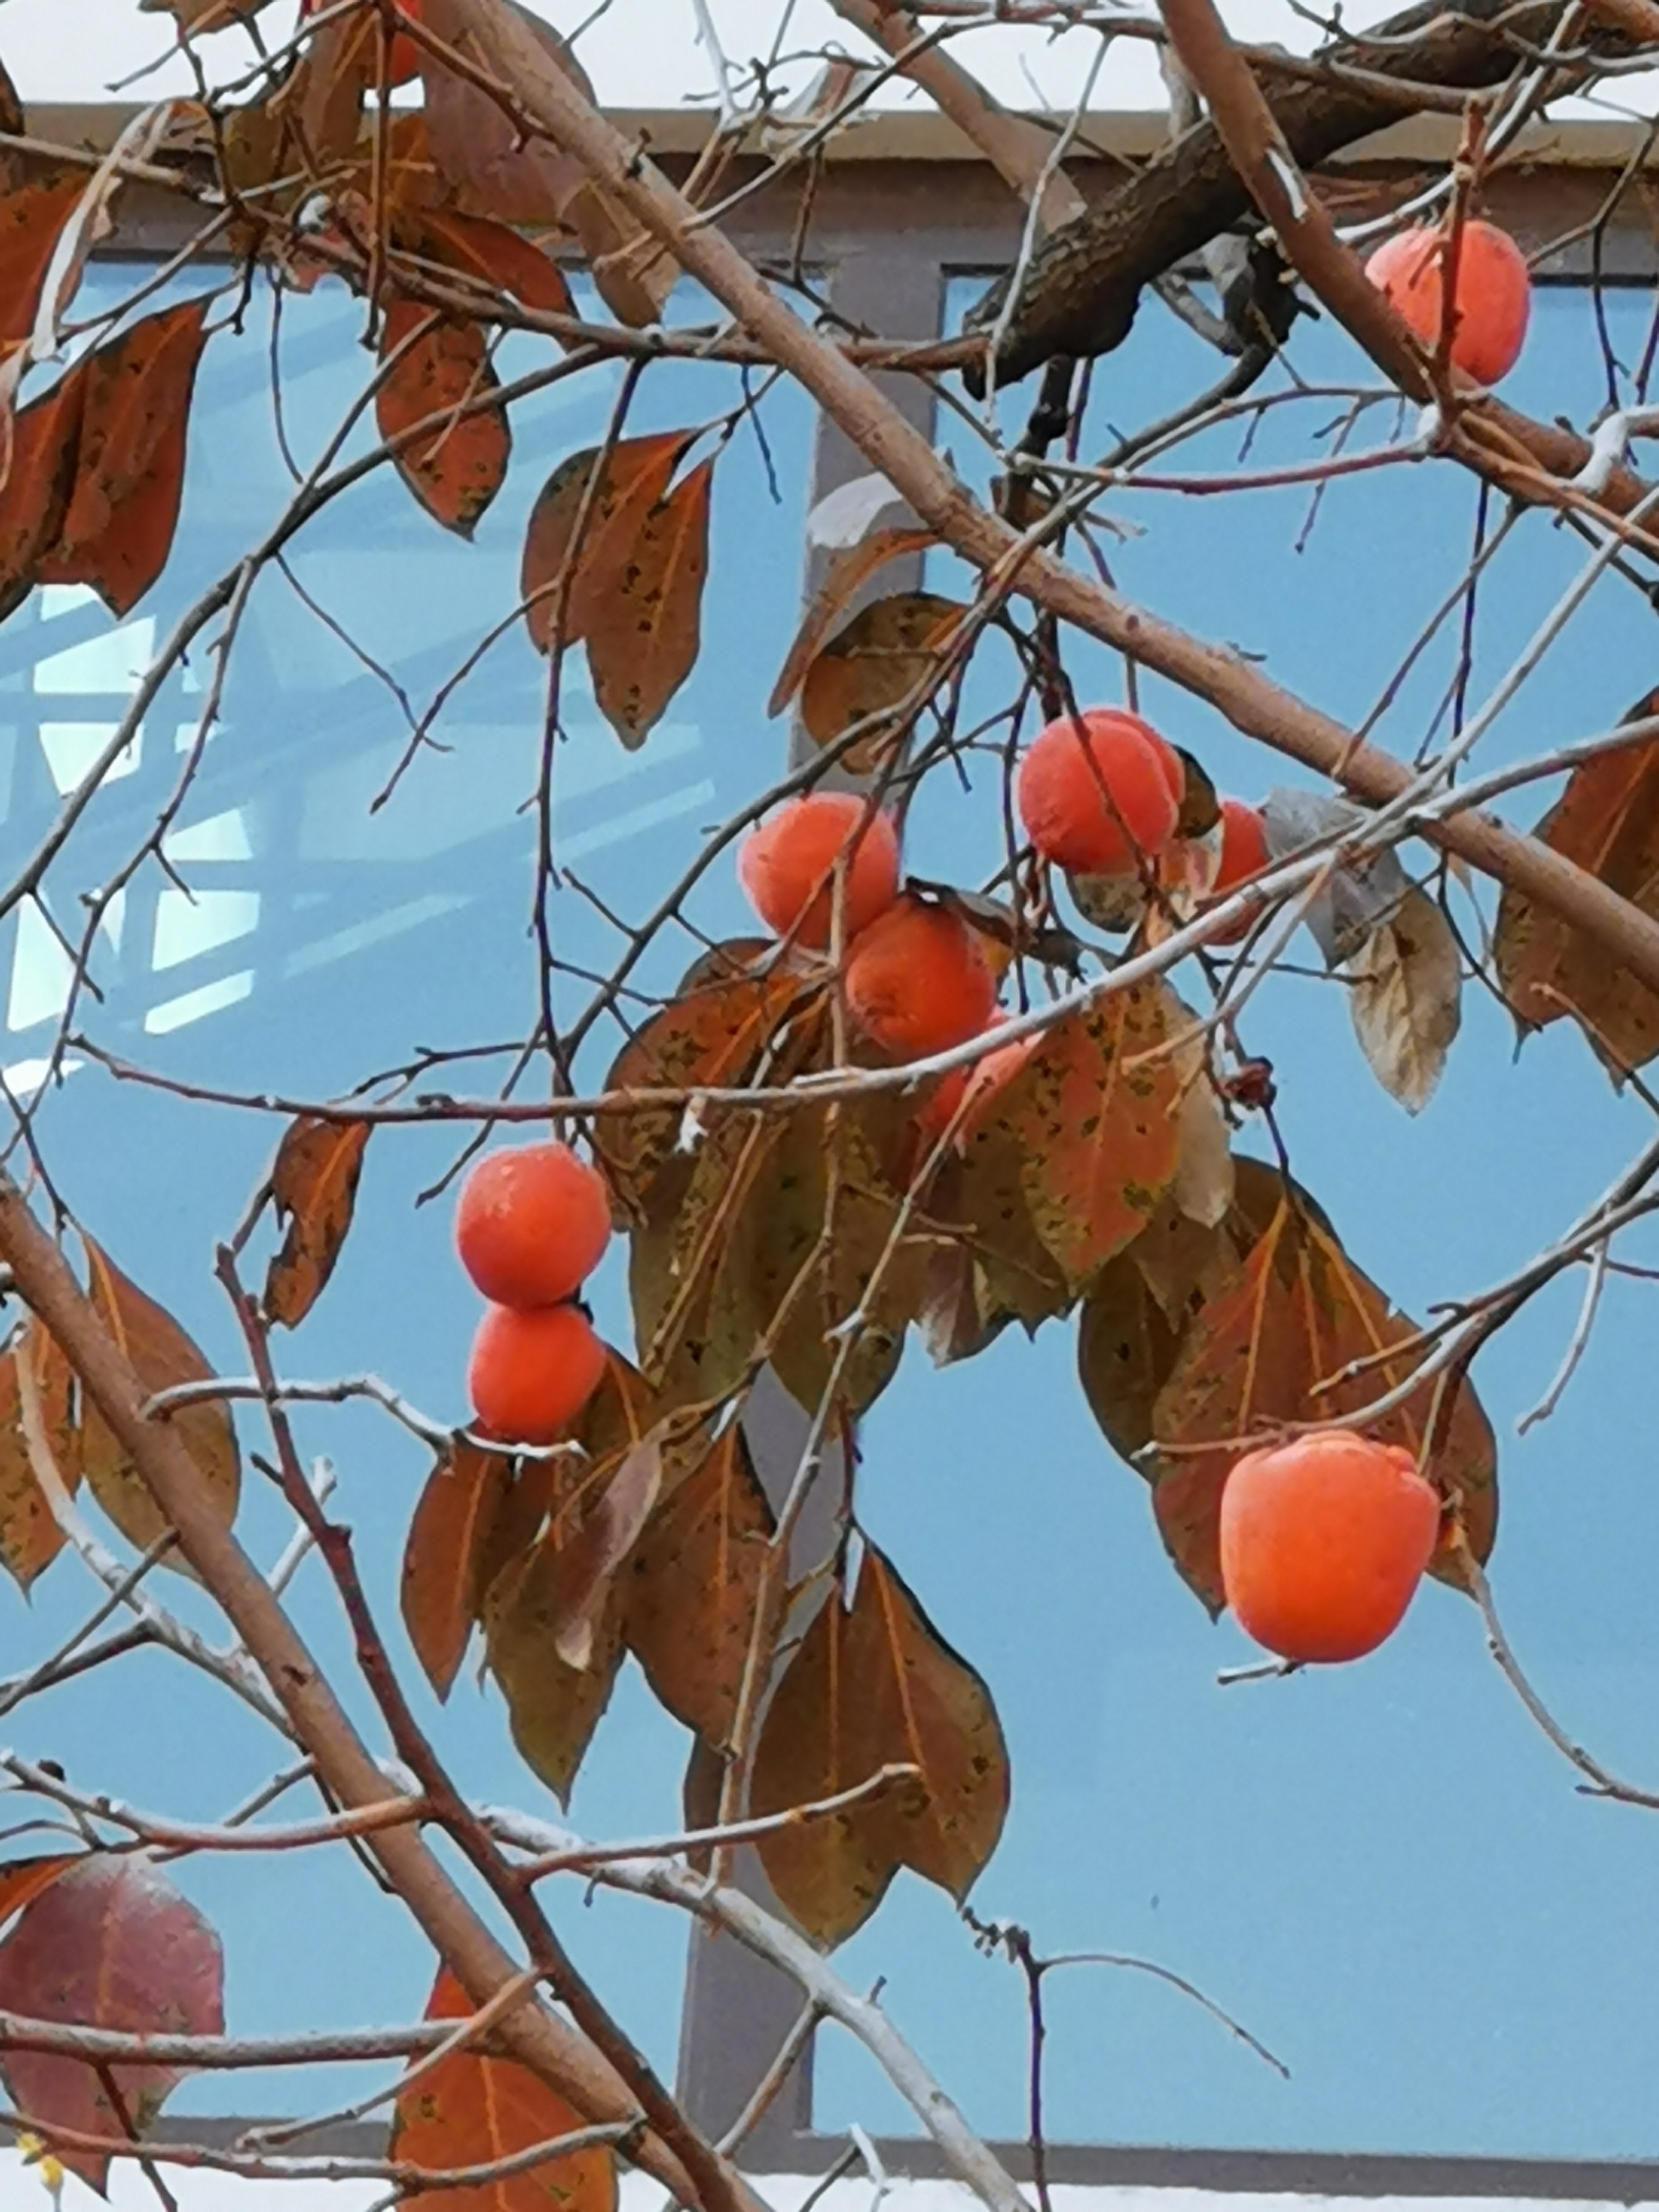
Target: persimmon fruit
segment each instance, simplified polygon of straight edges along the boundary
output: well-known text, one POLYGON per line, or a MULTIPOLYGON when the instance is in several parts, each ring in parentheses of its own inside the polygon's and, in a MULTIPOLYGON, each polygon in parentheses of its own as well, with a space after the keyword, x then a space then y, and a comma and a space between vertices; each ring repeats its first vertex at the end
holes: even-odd
POLYGON ((1088 874, 1114 874, 1133 869, 1140 860, 1155 858, 1175 835, 1186 777, 1179 757, 1148 723, 1125 710, 1097 709, 1052 722, 1038 733, 1020 764, 1016 787, 1017 805, 1026 831, 1039 854, 1067 871, 1088 874))
MULTIPOLYGON (((412 82, 420 73, 420 49, 415 41, 401 34, 394 36, 390 46, 388 65, 388 83, 395 88, 412 82)), ((407 21, 421 21, 421 0, 395 0, 396 13, 407 21)), ((301 20, 320 11, 329 0, 301 0, 301 20)), ((368 35, 373 36, 374 27, 371 18, 364 17, 368 35)))
POLYGON ((986 1028, 994 1007, 996 983, 977 933, 951 910, 907 896, 892 905, 853 942, 846 965, 844 986, 848 1010, 864 1036, 896 1059, 919 1059, 964 1042, 986 1028))
POLYGON ((761 920, 779 936, 790 935, 804 947, 820 951, 830 943, 834 869, 842 849, 846 850, 843 933, 848 943, 892 905, 898 894, 900 864, 898 838, 891 820, 854 793, 808 793, 788 802, 749 835, 738 853, 738 880, 761 920))
POLYGON ((458 1254, 469 1277, 485 1297, 501 1306, 523 1309, 554 1306, 571 1297, 599 1265, 611 1240, 611 1209, 606 1185, 599 1173, 562 1141, 546 1141, 493 1152, 476 1164, 461 1188, 453 1228, 458 1254))
POLYGON ((573 1304, 524 1310, 491 1304, 480 1323, 472 1346, 468 1377, 470 1395, 479 1425, 503 1443, 542 1445, 560 1440, 582 1411, 605 1375, 606 1349, 584 1313, 573 1304))
MULTIPOLYGON (((1464 222, 1458 245, 1449 359, 1481 386, 1494 386, 1513 368, 1523 347, 1529 319, 1532 283, 1525 259, 1510 235, 1492 224, 1476 219, 1464 222)), ((1419 226, 1399 234, 1377 248, 1365 263, 1368 274, 1419 337, 1431 348, 1438 343, 1443 322, 1444 231, 1419 226)))
MULTIPOLYGON (((1238 799, 1224 796, 1220 801, 1221 848, 1216 875, 1211 888, 1212 897, 1218 898, 1268 866, 1271 858, 1267 840, 1265 821, 1260 810, 1238 799)), ((1217 946, 1236 944, 1248 935, 1255 917, 1247 912, 1225 928, 1214 933, 1207 942, 1217 946)))
POLYGON ((1439 1496, 1417 1470, 1413 1454, 1344 1430, 1327 1430, 1248 1454, 1237 1462, 1225 1480, 1220 1506, 1220 1560, 1224 1595, 1239 1623, 1254 1639, 1285 1658, 1306 1662, 1349 1662, 1378 1648, 1401 1623, 1434 1550, 1442 1518, 1439 1496))

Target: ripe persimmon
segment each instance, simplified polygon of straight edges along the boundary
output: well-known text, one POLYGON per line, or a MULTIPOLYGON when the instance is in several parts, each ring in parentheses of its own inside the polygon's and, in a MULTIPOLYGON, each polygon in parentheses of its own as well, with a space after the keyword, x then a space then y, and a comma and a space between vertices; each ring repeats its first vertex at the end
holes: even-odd
POLYGON ((907 896, 889 908, 852 944, 843 982, 848 1011, 865 1036, 898 1059, 919 1059, 962 1042, 985 1029, 994 1006, 996 984, 978 935, 955 912, 907 896))
POLYGON ((609 1195, 603 1178, 562 1142, 547 1141, 497 1152, 477 1162, 463 1185, 457 1206, 454 1233, 459 1257, 475 1285, 485 1297, 500 1305, 524 1309, 553 1306, 574 1295, 602 1259, 611 1235, 609 1195))
MULTIPOLYGON (((410 82, 418 76, 420 68, 420 49, 415 41, 399 33, 391 42, 388 64, 388 82, 393 88, 410 82)), ((396 12, 406 21, 420 21, 421 0, 395 0, 396 12)), ((328 0, 301 0, 301 20, 320 11, 328 0)), ((373 22, 365 18, 369 36, 373 35, 373 22)))
POLYGON ((1037 852, 1064 869, 1085 874, 1112 874, 1132 869, 1163 849, 1176 831, 1185 776, 1179 756, 1139 716, 1118 709, 1096 709, 1053 721, 1039 732, 1019 766, 1016 796, 1022 821, 1037 852))
MULTIPOLYGON (((1218 897, 1267 867, 1270 861, 1264 818, 1260 810, 1237 798, 1224 797, 1221 799, 1221 845, 1219 862, 1211 890, 1212 897, 1218 897)), ((1248 934, 1255 917, 1247 912, 1228 927, 1213 934, 1207 941, 1215 946, 1238 943, 1248 934)))
POLYGON ((833 875, 837 858, 846 848, 843 935, 848 943, 891 906, 898 893, 900 861, 897 834, 885 813, 871 813, 866 801, 856 793, 824 792, 805 795, 788 802, 750 834, 738 852, 739 882, 760 918, 780 936, 793 934, 796 943, 813 950, 827 947, 831 937, 833 875))
POLYGON ((479 1325, 473 1343, 468 1377, 471 1399, 480 1426, 503 1443, 539 1445, 556 1441, 565 1435, 597 1388, 605 1371, 607 1351, 586 1316, 577 1306, 567 1304, 522 1310, 491 1304, 479 1325))
MULTIPOLYGON (((1525 259, 1508 233, 1481 220, 1466 221, 1458 242, 1450 361, 1486 387, 1495 385, 1513 368, 1522 349, 1529 318, 1531 281, 1525 259)), ((1419 226, 1399 234, 1377 248, 1366 262, 1367 273, 1418 337, 1431 348, 1439 341, 1443 319, 1444 231, 1419 226)))
POLYGON ((1244 1455, 1231 1470, 1223 1490, 1220 1513, 1220 1569, 1228 1603, 1248 1634, 1283 1657, 1301 1662, 1351 1661, 1376 1649, 1400 1625, 1435 1548, 1441 1519, 1440 1498, 1418 1471, 1412 1453, 1343 1430, 1328 1429, 1244 1455))

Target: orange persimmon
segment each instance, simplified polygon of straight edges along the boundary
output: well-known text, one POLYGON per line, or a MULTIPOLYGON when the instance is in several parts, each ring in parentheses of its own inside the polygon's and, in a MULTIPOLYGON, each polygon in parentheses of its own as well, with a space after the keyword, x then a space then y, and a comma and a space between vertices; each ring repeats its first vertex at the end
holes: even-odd
POLYGON ((479 1325, 472 1346, 468 1378, 471 1398, 480 1427, 502 1443, 541 1445, 560 1440, 586 1404, 605 1373, 606 1349, 584 1313, 574 1304, 519 1310, 492 1304, 479 1325))
POLYGON ((831 941, 833 872, 842 852, 846 849, 844 937, 849 942, 891 905, 898 892, 900 859, 896 831, 885 813, 872 813, 866 800, 856 793, 824 792, 808 794, 789 801, 750 834, 738 853, 739 882, 761 920, 780 937, 792 933, 801 946, 822 950, 831 941))
POLYGON ((604 1179, 562 1142, 549 1141, 497 1152, 481 1159, 468 1174, 458 1200, 454 1231, 459 1257, 477 1290, 496 1304, 522 1309, 555 1305, 569 1297, 592 1272, 605 1255, 611 1236, 611 1203, 604 1179))
POLYGON ((1015 793, 1020 817, 1037 853, 1066 870, 1089 874, 1111 874, 1134 868, 1139 860, 1155 858, 1175 834, 1185 778, 1179 756, 1139 716, 1118 709, 1097 709, 1051 722, 1036 736, 1020 764, 1015 793))

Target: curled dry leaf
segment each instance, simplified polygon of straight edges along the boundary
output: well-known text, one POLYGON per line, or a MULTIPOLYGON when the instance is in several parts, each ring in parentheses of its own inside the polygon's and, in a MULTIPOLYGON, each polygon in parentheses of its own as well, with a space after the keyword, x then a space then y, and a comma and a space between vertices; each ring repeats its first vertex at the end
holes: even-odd
MULTIPOLYGON (((135 1285, 89 1238, 85 1240, 91 1302, 147 1393, 211 1378, 214 1371, 203 1352, 168 1313, 135 1285)), ((149 1548, 169 1526, 125 1449, 90 1402, 82 1402, 78 1446, 87 1480, 100 1504, 129 1541, 140 1549, 149 1548)), ((222 1401, 192 1402, 167 1417, 189 1450, 202 1485, 204 1500, 228 1527, 234 1518, 240 1492, 240 1455, 229 1413, 222 1401)), ((191 1571, 175 1549, 165 1562, 181 1573, 191 1571)))
POLYGON ((532 508, 522 559, 520 588, 530 635, 538 651, 550 653, 557 637, 572 645, 586 637, 596 608, 613 595, 647 517, 661 501, 696 433, 678 431, 618 441, 609 450, 586 447, 567 457, 549 478, 532 508))
POLYGON ((775 1522, 752 1463, 740 1421, 732 1420, 686 1480, 658 1504, 635 1547, 623 1581, 623 1634, 660 1704, 709 1747, 721 1749, 729 1741, 753 1622, 760 1572, 775 1522))
POLYGON ((18 1370, 19 1359, 30 1359, 47 1443, 64 1486, 71 1495, 82 1480, 79 1456, 74 1447, 71 1371, 56 1341, 31 1321, 17 1332, 0 1358, 0 1560, 25 1592, 60 1551, 65 1540, 35 1476, 23 1430, 18 1370))
POLYGON ((787 708, 798 692, 824 641, 855 595, 880 570, 902 556, 920 552, 937 541, 934 533, 914 524, 907 526, 884 528, 850 544, 835 555, 797 632, 768 703, 768 714, 775 717, 787 708))
POLYGON ((438 314, 415 301, 398 300, 387 306, 382 334, 381 359, 388 369, 375 394, 376 420, 383 439, 402 439, 424 423, 433 426, 398 447, 395 462, 406 484, 434 520, 467 538, 505 482, 513 442, 504 406, 471 404, 500 390, 483 326, 438 314))
MULTIPOLYGON (((1155 1510, 1166 1546, 1182 1576, 1213 1612, 1224 1603, 1218 1560, 1218 1506, 1224 1479, 1244 1444, 1281 1424, 1340 1421, 1407 1380, 1419 1354, 1410 1349, 1414 1327, 1352 1263, 1332 1234, 1286 1190, 1263 1235, 1204 1304, 1183 1334, 1178 1355, 1153 1409, 1155 1510), (1338 1380, 1352 1362, 1372 1362, 1358 1375, 1338 1380)), ((1458 1499, 1470 1546, 1480 1560, 1489 1554, 1497 1524, 1496 1453, 1492 1431, 1473 1390, 1465 1382, 1458 1389, 1426 1471, 1445 1495, 1458 1499)), ((1431 1380, 1366 1432, 1419 1454, 1436 1395, 1431 1380)), ((1462 1575, 1458 1553, 1443 1543, 1431 1571, 1455 1584, 1462 1575)))
POLYGON ((845 482, 823 495, 811 508, 806 519, 805 536, 808 547, 841 554, 878 535, 877 524, 915 530, 921 526, 914 511, 885 476, 871 471, 845 482))
POLYGON ((769 1878, 786 1909, 814 1941, 828 1946, 843 1941, 866 1921, 901 1867, 908 1867, 963 1901, 997 1846, 1007 1810, 1010 1785, 1006 1749, 989 1690, 976 1672, 945 1643, 888 1559, 867 1546, 849 1606, 839 1584, 820 1608, 776 1688, 757 1747, 750 1798, 756 1814, 781 1812, 856 1787, 890 1765, 914 1765, 920 1780, 898 1784, 838 1815, 778 1831, 758 1845, 769 1878))
POLYGON ((608 589, 599 586, 584 629, 597 706, 629 750, 641 746, 694 667, 700 647, 702 601, 708 561, 708 534, 714 463, 712 457, 694 466, 645 516, 619 572, 608 589))
POLYGON ((1177 1113, 1178 1162, 1170 1188, 1172 1199, 1182 1214, 1206 1226, 1215 1227, 1224 1219, 1234 1202, 1236 1180, 1230 1130, 1212 1074, 1208 1037, 1189 1009, 1180 1010, 1192 1033, 1174 1052, 1173 1061, 1182 1088, 1177 1113))
POLYGON ((1460 1025, 1462 963, 1457 942, 1443 910, 1425 891, 1413 886, 1389 918, 1380 924, 1347 964, 1352 984, 1347 996, 1352 1021, 1367 1060, 1385 1089, 1412 1114, 1420 1112, 1433 1095, 1460 1025))
MULTIPOLYGON (((1406 895, 1410 882, 1395 851, 1387 848, 1367 857, 1363 863, 1340 863, 1306 908, 1304 918, 1329 968, 1334 969, 1353 954, 1406 895)), ((1267 851, 1274 862, 1330 842, 1366 823, 1367 810, 1326 793, 1294 788, 1277 788, 1268 793, 1261 806, 1267 851)))
MULTIPOLYGON (((1571 1014, 1579 1020, 1592 1044, 1616 1072, 1641 1068, 1659 1052, 1659 999, 1589 939, 1507 888, 1500 899, 1495 945, 1498 979, 1516 1018, 1525 1029, 1541 1027, 1571 1014)), ((1650 917, 1659 918, 1659 740, 1608 751, 1581 764, 1532 834, 1553 850, 1583 867, 1650 917)), ((1624 719, 1636 722, 1659 709, 1659 693, 1639 701, 1624 719)))
MULTIPOLYGON (((590 2123, 530 2070, 511 2061, 482 2057, 463 2048, 441 2059, 398 2098, 395 2107, 392 2153, 395 2160, 431 2172, 492 2165, 580 2130, 590 2123)), ((601 2147, 566 2154, 510 2176, 431 2195, 433 2206, 450 2212, 615 2212, 617 2194, 615 2165, 610 2150, 601 2147)), ((477 2010, 452 1972, 441 1969, 425 2010, 427 2020, 464 2021, 477 2010)))
POLYGON ((400 1603, 404 1626, 423 1671, 441 1701, 447 1698, 462 1663, 474 1624, 480 1616, 489 1578, 491 1537, 515 1488, 513 1461, 507 1455, 487 1451, 458 1438, 434 1464, 416 1507, 406 1540, 400 1585, 400 1603))
MULTIPOLYGON (((0 2009, 65 2024, 131 2033, 214 2035, 223 2032, 222 1958, 218 1938, 204 1917, 146 1856, 96 1852, 64 1870, 28 1905, 0 1948, 0 2009)), ((4 2056, 3 2070, 13 2103, 40 2121, 88 2134, 121 2137, 129 2133, 98 2072, 82 2061, 54 2055, 12 2050, 4 2056)), ((142 2135, 180 2076, 169 2067, 120 2063, 108 2069, 124 2107, 142 2135)), ((105 2154, 62 2150, 61 2162, 102 2191, 110 2161, 105 2154)))
POLYGON ((270 1321, 294 1328, 307 1316, 329 1281, 351 1225, 371 1125, 362 1122, 343 1123, 301 1115, 284 1134, 271 1174, 271 1193, 279 1221, 286 1224, 285 1241, 268 1272, 262 1304, 270 1321))
POLYGON ((900 747, 920 709, 897 714, 900 704, 939 672, 942 645, 969 611, 965 604, 925 592, 911 592, 877 599, 858 612, 809 664, 801 686, 800 718, 813 742, 825 746, 867 717, 896 714, 894 721, 876 729, 842 757, 842 764, 855 775, 872 773, 900 747))

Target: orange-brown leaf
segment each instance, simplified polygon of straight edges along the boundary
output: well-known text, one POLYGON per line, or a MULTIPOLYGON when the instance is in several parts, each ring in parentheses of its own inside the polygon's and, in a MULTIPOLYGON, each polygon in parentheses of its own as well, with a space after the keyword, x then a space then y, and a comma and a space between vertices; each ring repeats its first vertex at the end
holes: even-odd
POLYGON ((284 1243, 268 1271, 263 1302, 265 1314, 275 1322, 294 1328, 307 1316, 329 1281, 352 1222, 370 1125, 363 1122, 343 1123, 301 1115, 285 1133, 272 1172, 271 1189, 278 1219, 286 1223, 284 1243))
MULTIPOLYGON (((135 1285, 90 1239, 85 1239, 91 1301, 146 1390, 155 1395, 175 1385, 209 1379, 215 1372, 202 1351, 169 1314, 135 1285)), ((79 1444, 86 1479, 100 1504, 130 1541, 141 1549, 149 1547, 169 1525, 123 1447, 90 1402, 82 1406, 79 1444)), ((222 1401, 207 1400, 187 1405, 168 1416, 194 1462, 205 1500, 228 1527, 234 1521, 240 1492, 240 1457, 231 1418, 222 1401)), ((189 1572, 176 1550, 167 1554, 167 1564, 189 1572)))
POLYGON ((79 1483, 81 1469, 72 1436, 72 1373, 55 1340, 31 1322, 20 1330, 0 1358, 0 1560, 25 1591, 57 1555, 65 1540, 34 1475, 23 1431, 17 1367, 20 1358, 30 1358, 48 1444, 64 1487, 72 1493, 79 1483))
POLYGON ((660 501, 696 433, 679 431, 619 441, 606 455, 600 447, 583 448, 566 458, 551 474, 532 508, 522 558, 520 586, 530 635, 539 652, 550 653, 556 635, 568 645, 585 638, 596 607, 613 592, 647 517, 660 501))
POLYGON ((551 257, 519 231, 505 224, 445 209, 426 209, 420 214, 418 233, 421 250, 426 257, 475 278, 535 309, 574 316, 576 307, 563 272, 551 257))
POLYGON ((625 744, 632 750, 641 744, 695 665, 701 642, 701 604, 708 568, 709 523, 714 462, 712 457, 696 465, 645 518, 613 587, 601 593, 587 620, 586 635, 596 704, 625 744))
POLYGON ((805 615, 767 705, 769 717, 781 713, 797 694, 824 641, 859 589, 884 567, 905 555, 919 552, 937 542, 934 532, 921 527, 891 527, 878 531, 859 543, 838 552, 828 565, 822 585, 805 615))
POLYGON ((623 1655, 619 1608, 613 1601, 592 1624, 586 1664, 576 1667, 561 1656, 557 1644, 568 1621, 569 1604, 556 1524, 525 1558, 504 1571, 488 1595, 485 1621, 489 1664, 506 1699, 513 1739, 529 1766, 564 1803, 597 1724, 610 1698, 623 1655))
POLYGON ((393 301, 386 310, 381 360, 393 362, 376 393, 376 418, 383 439, 392 440, 430 424, 399 448, 395 460, 405 483, 434 519, 462 536, 469 538, 505 480, 511 451, 511 434, 504 407, 486 404, 464 415, 462 408, 499 390, 501 385, 488 356, 487 337, 481 325, 442 316, 412 301, 393 301))
POLYGON ((164 568, 176 534, 185 464, 190 409, 205 337, 206 301, 199 299, 145 319, 83 362, 84 402, 73 489, 60 526, 38 568, 40 581, 90 585, 117 616, 125 616, 154 585, 164 568))
POLYGON ((1180 1165, 1181 1075, 1176 1058, 1167 1052, 1152 1058, 1183 1024, 1180 1006, 1164 986, 1155 983, 1121 990, 1055 1021, 966 1139, 963 1183, 975 1222, 994 1222, 1023 1210, 1073 1289, 1080 1286, 1142 1231, 1180 1165))
POLYGON ((752 1464, 740 1422, 732 1421, 690 1476, 659 1504, 641 1536, 623 1580, 624 1637, 660 1703, 710 1747, 723 1747, 729 1739, 753 1622, 758 1578, 774 1520, 752 1464))
MULTIPOLYGON (((1327 1228, 1287 1192, 1260 1239, 1210 1297, 1183 1338, 1178 1358, 1152 1408, 1152 1433, 1161 1448, 1154 1470, 1154 1504, 1161 1534, 1181 1573, 1213 1612, 1224 1603, 1218 1560, 1220 1490, 1247 1437, 1259 1439, 1279 1424, 1340 1420, 1406 1381, 1421 1352, 1408 1349, 1414 1325, 1357 1268, 1327 1228), (1375 1362, 1346 1381, 1334 1380, 1351 1362, 1375 1362), (1401 1346, 1397 1358, 1375 1358, 1401 1346)), ((1497 1518, 1496 1447, 1491 1427, 1471 1387, 1461 1386, 1426 1471, 1445 1495, 1459 1501, 1470 1546, 1480 1560, 1492 1550, 1497 1518)), ((1431 1379, 1366 1433, 1420 1454, 1436 1396, 1431 1379)), ((1462 1579, 1457 1553, 1443 1545, 1432 1570, 1454 1585, 1462 1579)))
POLYGON ((42 561, 54 545, 74 490, 86 392, 87 364, 83 362, 18 415, 12 427, 10 465, 0 490, 0 620, 21 604, 39 580, 42 561))
POLYGON ((889 1561, 872 1547, 866 1547, 850 1609, 838 1587, 830 1592, 777 1687, 757 1746, 751 1795, 757 1814, 784 1811, 858 1786, 887 1765, 908 1763, 920 1770, 920 1784, 897 1784, 840 1814, 777 1832, 758 1845, 769 1877, 786 1908, 816 1942, 836 1944, 863 1925, 902 1865, 923 1875, 961 1902, 997 1847, 1010 1798, 1007 1753, 990 1693, 979 1674, 946 1644, 889 1561))
MULTIPOLYGON (((398 2100, 392 2154, 398 2160, 431 2172, 491 2165, 583 2129, 588 2123, 555 2091, 515 2062, 477 2057, 463 2049, 442 2059, 398 2100)), ((617 2182, 611 2153, 601 2147, 563 2155, 511 2175, 467 2185, 422 2192, 417 2200, 441 2212, 615 2212, 617 2182)), ((458 1980, 441 1969, 425 2013, 428 2020, 462 2021, 477 2012, 458 1980)))
POLYGON ((78 1863, 82 1855, 77 1852, 13 1861, 0 1864, 0 1930, 48 1887, 68 1869, 78 1863))
MULTIPOLYGON (((877 599, 859 611, 813 659, 805 672, 800 701, 801 723, 816 743, 825 746, 867 716, 888 714, 941 668, 940 646, 969 611, 962 603, 925 592, 911 592, 877 599)), ((854 773, 871 773, 900 745, 915 717, 908 711, 876 728, 842 758, 854 773)))
MULTIPOLYGON (((1659 997, 1571 925, 1506 886, 1500 899, 1494 949, 1499 983, 1518 1022, 1540 1028, 1570 1014, 1580 1019, 1592 1043, 1619 1071, 1639 1068, 1659 1053, 1659 997)), ((1652 918, 1659 918, 1659 739, 1593 757, 1574 770, 1562 795, 1532 833, 1551 849, 1574 861, 1652 918)), ((1637 721, 1659 710, 1659 692, 1638 702, 1626 719, 1637 721)))
POLYGON ((44 283, 63 229, 87 190, 87 175, 82 170, 27 183, 0 198, 0 354, 27 341, 33 329, 44 283))
POLYGON ((441 1700, 446 1699, 457 1675, 487 1589, 494 1534, 514 1489, 512 1458, 459 1441, 437 1461, 426 1483, 410 1524, 403 1564, 399 1597, 404 1625, 419 1662, 441 1700))

